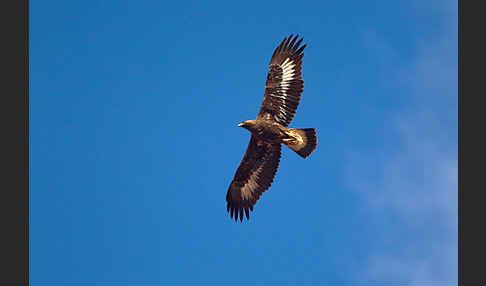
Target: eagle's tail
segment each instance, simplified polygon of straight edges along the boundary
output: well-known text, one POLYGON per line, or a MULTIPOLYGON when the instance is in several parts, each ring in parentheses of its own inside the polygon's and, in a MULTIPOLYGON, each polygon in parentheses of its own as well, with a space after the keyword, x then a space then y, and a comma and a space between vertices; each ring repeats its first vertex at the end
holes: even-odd
POLYGON ((284 139, 284 144, 293 150, 302 157, 305 158, 309 156, 315 149, 317 145, 317 141, 316 132, 314 128, 306 128, 302 129, 288 129, 287 134, 292 138, 288 139, 284 139))

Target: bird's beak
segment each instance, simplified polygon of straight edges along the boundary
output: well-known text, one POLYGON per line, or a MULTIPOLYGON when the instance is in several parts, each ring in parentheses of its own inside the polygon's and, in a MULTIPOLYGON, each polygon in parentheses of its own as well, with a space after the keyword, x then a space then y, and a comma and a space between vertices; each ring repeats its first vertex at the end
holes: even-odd
POLYGON ((244 125, 244 124, 245 123, 241 123, 236 126, 241 127, 244 125))

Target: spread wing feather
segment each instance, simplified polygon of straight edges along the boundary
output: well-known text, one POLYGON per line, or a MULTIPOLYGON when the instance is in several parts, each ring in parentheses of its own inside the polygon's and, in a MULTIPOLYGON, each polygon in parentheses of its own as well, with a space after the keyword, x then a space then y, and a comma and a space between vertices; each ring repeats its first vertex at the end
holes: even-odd
POLYGON ((241 222, 243 219, 243 211, 249 220, 249 212, 253 211, 253 207, 256 203, 263 192, 264 192, 270 187, 272 183, 279 164, 281 153, 281 144, 271 144, 257 139, 252 135, 245 154, 241 162, 231 183, 226 196, 227 206, 227 210, 237 222, 239 216, 241 222))
POLYGON ((302 66, 303 51, 306 45, 299 47, 303 39, 297 40, 298 36, 293 37, 291 34, 290 37, 284 39, 279 46, 275 49, 270 62, 263 101, 257 118, 274 120, 284 126, 288 126, 292 120, 294 116, 300 100, 301 95, 303 91, 302 66))

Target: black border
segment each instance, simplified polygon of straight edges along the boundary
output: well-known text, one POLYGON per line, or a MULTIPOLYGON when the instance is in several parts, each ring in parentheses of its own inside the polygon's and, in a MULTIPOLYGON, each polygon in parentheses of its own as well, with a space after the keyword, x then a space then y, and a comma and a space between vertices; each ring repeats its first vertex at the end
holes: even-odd
POLYGON ((485 135, 485 106, 483 102, 485 97, 484 80, 484 52, 486 48, 484 41, 484 10, 480 6, 478 1, 465 1, 459 0, 458 8, 459 12, 459 33, 458 37, 459 47, 459 85, 459 164, 459 254, 459 285, 486 285, 486 279, 484 273, 484 244, 486 240, 486 234, 484 230, 485 206, 486 200, 482 199, 486 191, 484 180, 484 164, 485 154, 483 150, 486 145, 485 135))
POLYGON ((28 56, 29 44, 28 40, 29 34, 29 10, 29 4, 28 0, 22 1, 0 1, 0 29, 2 42, 1 75, 2 91, 0 105, 1 134, 2 158, 2 182, 0 202, 2 249, 2 267, 0 285, 28 285, 29 281, 29 179, 29 123, 28 119, 29 105, 29 73, 29 61, 28 56))

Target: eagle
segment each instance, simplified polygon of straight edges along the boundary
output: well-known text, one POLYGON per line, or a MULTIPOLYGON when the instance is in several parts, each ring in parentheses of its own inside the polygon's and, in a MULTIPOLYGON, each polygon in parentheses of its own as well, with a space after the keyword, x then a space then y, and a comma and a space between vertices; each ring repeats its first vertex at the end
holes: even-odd
POLYGON ((249 214, 260 197, 272 184, 280 162, 282 144, 284 144, 303 158, 307 158, 315 149, 317 145, 316 129, 312 128, 294 129, 287 128, 294 116, 299 103, 303 90, 302 67, 303 51, 307 45, 301 45, 303 38, 298 40, 299 36, 291 34, 289 37, 285 37, 274 51, 270 61, 262 104, 256 119, 244 121, 237 125, 246 129, 251 132, 251 138, 243 158, 228 189, 226 197, 227 211, 235 221, 243 222, 243 212, 249 221, 249 214))

